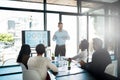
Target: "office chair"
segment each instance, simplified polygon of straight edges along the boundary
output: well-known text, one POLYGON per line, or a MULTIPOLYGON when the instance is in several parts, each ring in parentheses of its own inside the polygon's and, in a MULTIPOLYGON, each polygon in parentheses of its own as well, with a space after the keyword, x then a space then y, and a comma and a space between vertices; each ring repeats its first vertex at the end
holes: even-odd
POLYGON ((105 72, 106 73, 113 76, 117 77, 117 61, 114 61, 106 67, 105 72))

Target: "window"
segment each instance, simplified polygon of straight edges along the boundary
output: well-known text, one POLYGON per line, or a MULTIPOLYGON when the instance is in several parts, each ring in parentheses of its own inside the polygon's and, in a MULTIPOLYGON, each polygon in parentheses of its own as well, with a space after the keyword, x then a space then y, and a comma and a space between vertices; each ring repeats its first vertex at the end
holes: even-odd
POLYGON ((57 32, 58 28, 59 16, 58 14, 47 13, 47 30, 50 30, 50 36, 51 34, 50 38, 51 36, 50 42, 51 40, 51 46, 48 50, 50 49, 50 56, 53 52, 54 53, 55 48, 56 44, 56 42, 52 40, 53 36, 56 30, 57 32))
POLYGON ((82 41, 80 40, 87 39, 87 17, 85 16, 80 16, 79 19, 79 41, 80 39, 79 43, 80 42, 82 41))
POLYGON ((1 66, 11 65, 15 65, 16 63, 16 59, 18 55, 19 51, 20 50, 22 41, 21 36, 21 31, 24 30, 43 30, 44 26, 43 28, 43 14, 41 13, 30 12, 14 11, 10 11, 0 10, 0 16, 1 14, 0 23, 2 29, 0 29, 0 34, 6 35, 9 37, 5 37, 8 38, 6 39, 13 38, 13 41, 7 41, 7 42, 4 40, 1 41, 0 39, 0 66, 3 65, 1 66), (10 38, 9 36, 10 34, 11 36, 10 38))
POLYGON ((13 1, 0 1, 0 6, 3 7, 17 8, 30 9, 44 10, 43 9, 43 4, 39 3, 33 3, 27 2, 13 1))
POLYGON ((90 16, 89 19, 89 49, 90 53, 89 57, 91 58, 92 56, 93 50, 94 52, 93 47, 93 45, 92 42, 93 44, 92 39, 95 38, 100 38, 103 42, 104 44, 104 26, 105 28, 104 23, 104 17, 100 16, 90 16))
POLYGON ((77 54, 77 17, 75 16, 63 15, 62 18, 63 22, 62 20, 63 24, 63 29, 67 30, 69 35, 70 35, 70 40, 66 41, 66 55, 67 57, 71 57, 77 54))

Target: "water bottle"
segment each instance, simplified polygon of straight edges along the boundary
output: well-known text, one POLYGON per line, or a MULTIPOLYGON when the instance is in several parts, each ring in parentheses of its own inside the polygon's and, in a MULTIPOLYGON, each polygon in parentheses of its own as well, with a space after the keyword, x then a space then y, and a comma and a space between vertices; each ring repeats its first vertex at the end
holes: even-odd
POLYGON ((60 68, 61 64, 61 57, 59 53, 58 58, 58 65, 60 68))
POLYGON ((55 60, 55 57, 53 52, 52 54, 52 58, 51 56, 52 60, 55 60))
POLYGON ((69 58, 68 61, 68 70, 72 69, 71 68, 71 58, 69 58))
POLYGON ((61 59, 60 53, 58 56, 58 61, 62 60, 61 59))

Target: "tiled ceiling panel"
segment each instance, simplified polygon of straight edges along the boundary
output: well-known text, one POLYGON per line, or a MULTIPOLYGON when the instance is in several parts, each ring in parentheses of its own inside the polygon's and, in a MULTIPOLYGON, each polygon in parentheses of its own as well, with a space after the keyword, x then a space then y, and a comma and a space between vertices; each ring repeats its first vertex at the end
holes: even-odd
POLYGON ((77 6, 76 3, 77 3, 76 0, 47 0, 47 3, 53 4, 64 5, 73 6, 77 6))
MULTIPOLYGON (((94 2, 96 3, 92 2, 94 1, 105 2, 110 3, 118 1, 119 0, 82 0, 82 7, 89 8, 94 8, 99 7, 104 5, 102 4, 94 2)), ((62 5, 71 6, 77 6, 77 4, 76 0, 47 0, 47 3, 50 4, 62 5)), ((44 0, 14 0, 16 1, 20 1, 33 2, 43 3, 44 0)))
POLYGON ((112 3, 117 1, 119 0, 93 0, 91 1, 96 1, 105 2, 112 3))

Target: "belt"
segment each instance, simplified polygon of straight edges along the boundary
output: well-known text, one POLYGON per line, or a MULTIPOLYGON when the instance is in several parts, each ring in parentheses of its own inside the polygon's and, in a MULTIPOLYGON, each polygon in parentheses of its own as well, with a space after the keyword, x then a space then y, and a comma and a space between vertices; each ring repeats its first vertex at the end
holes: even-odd
POLYGON ((58 45, 55 46, 65 46, 65 44, 61 45, 56 44, 58 45))

